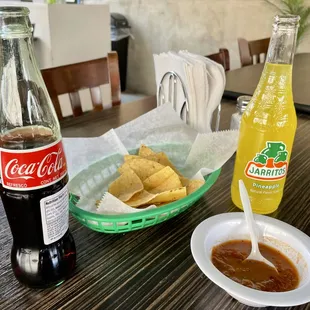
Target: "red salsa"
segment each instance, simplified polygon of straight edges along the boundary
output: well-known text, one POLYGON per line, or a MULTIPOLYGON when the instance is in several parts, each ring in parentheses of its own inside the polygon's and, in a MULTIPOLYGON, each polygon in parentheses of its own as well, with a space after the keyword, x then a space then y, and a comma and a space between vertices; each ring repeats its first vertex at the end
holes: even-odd
POLYGON ((212 251, 212 262, 216 268, 229 278, 245 286, 262 291, 275 292, 283 292, 292 290, 298 287, 299 279, 297 269, 289 259, 276 249, 260 243, 259 248, 263 256, 277 267, 277 272, 273 268, 264 263, 253 260, 245 260, 251 252, 251 243, 247 240, 233 240, 215 246, 212 251))

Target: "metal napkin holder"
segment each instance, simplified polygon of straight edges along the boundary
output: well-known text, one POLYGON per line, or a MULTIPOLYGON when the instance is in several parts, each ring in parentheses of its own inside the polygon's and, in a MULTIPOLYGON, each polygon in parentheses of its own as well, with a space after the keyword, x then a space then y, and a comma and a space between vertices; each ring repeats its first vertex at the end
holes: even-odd
MULTIPOLYGON (((167 71, 163 76, 160 82, 157 92, 157 106, 160 106, 166 102, 170 102, 175 111, 177 107, 176 96, 177 87, 178 83, 180 83, 184 97, 184 101, 181 108, 179 117, 187 124, 189 123, 189 109, 188 94, 185 86, 180 76, 176 72, 172 71, 167 71), (169 83, 168 84, 168 100, 165 99, 164 82, 168 79, 169 83), (185 119, 183 118, 184 112, 185 108, 185 119)), ((220 116, 221 108, 221 104, 219 104, 217 111, 215 127, 215 131, 219 131, 220 116)))

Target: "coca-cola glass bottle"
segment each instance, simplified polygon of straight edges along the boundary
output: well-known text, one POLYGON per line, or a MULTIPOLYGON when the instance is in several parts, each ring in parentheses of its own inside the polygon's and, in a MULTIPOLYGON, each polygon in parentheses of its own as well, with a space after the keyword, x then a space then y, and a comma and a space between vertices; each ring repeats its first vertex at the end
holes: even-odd
POLYGON ((67 165, 62 143, 59 123, 51 101, 35 59, 32 43, 32 27, 28 16, 29 9, 21 7, 0 7, 0 134, 1 178, 0 193, 13 237, 13 244, 11 252, 11 263, 15 276, 21 283, 34 288, 42 288, 60 284, 71 274, 75 266, 76 258, 75 244, 73 238, 68 229, 68 207, 69 201, 67 185, 67 165))

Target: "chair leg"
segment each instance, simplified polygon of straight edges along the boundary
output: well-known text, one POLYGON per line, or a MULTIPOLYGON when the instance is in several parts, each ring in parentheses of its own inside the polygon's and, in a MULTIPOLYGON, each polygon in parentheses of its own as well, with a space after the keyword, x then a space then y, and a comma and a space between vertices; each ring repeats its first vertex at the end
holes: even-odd
POLYGON ((229 71, 230 69, 230 58, 228 49, 224 48, 220 48, 219 50, 220 52, 223 56, 224 67, 225 71, 229 71))
POLYGON ((51 95, 51 99, 56 113, 58 118, 58 120, 64 119, 63 118, 60 105, 59 101, 57 96, 56 95, 52 97, 51 95))
POLYGON ((103 110, 102 97, 100 87, 92 87, 94 88, 90 88, 91 100, 92 100, 93 108, 95 111, 99 111, 103 110))
POLYGON ((250 53, 250 50, 248 41, 242 38, 238 38, 238 42, 239 50, 241 65, 242 67, 246 66, 251 65, 253 64, 253 60, 250 53))
POLYGON ((78 92, 72 92, 74 93, 69 93, 69 96, 73 112, 74 117, 82 115, 83 113, 81 105, 81 102, 80 97, 78 92))
POLYGON ((121 103, 120 78, 119 70, 118 57, 117 52, 109 52, 107 58, 108 62, 108 67, 109 77, 111 89, 112 105, 118 105, 121 103))

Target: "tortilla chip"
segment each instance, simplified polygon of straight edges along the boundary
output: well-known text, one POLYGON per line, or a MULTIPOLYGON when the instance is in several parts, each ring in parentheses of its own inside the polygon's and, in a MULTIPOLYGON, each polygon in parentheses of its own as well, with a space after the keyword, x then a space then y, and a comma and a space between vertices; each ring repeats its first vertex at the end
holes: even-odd
POLYGON ((188 185, 190 181, 188 178, 181 176, 180 175, 180 180, 182 184, 183 187, 188 185))
POLYGON ((132 207, 138 207, 143 205, 150 204, 149 202, 155 197, 157 196, 155 195, 150 193, 144 190, 142 192, 138 193, 131 198, 130 200, 126 201, 126 204, 132 207))
POLYGON ((186 187, 187 191, 187 195, 189 195, 194 192, 204 184, 205 182, 201 180, 189 180, 189 182, 187 186, 186 187))
POLYGON ((185 197, 186 195, 186 187, 182 187, 176 189, 163 192, 156 195, 153 199, 148 202, 148 204, 157 204, 175 201, 185 197))
POLYGON ((153 161, 157 162, 163 165, 164 166, 168 166, 174 170, 179 176, 183 176, 182 175, 177 169, 171 162, 168 157, 164 152, 159 152, 161 153, 157 153, 147 156, 146 158, 153 161))
POLYGON ((160 185, 172 175, 176 173, 169 167, 164 167, 164 168, 153 174, 143 181, 143 184, 146 190, 152 189, 160 185))
POLYGON ((167 205, 169 203, 159 203, 161 204, 156 204, 156 207, 161 207, 167 205))
POLYGON ((155 152, 150 149, 150 148, 143 144, 140 147, 138 154, 139 156, 143 157, 147 157, 147 156, 156 154, 155 152))
POLYGON ((153 204, 147 204, 139 207, 139 209, 143 209, 148 207, 152 205, 155 205, 156 207, 160 207, 170 204, 168 203, 157 203, 153 204))
POLYGON ((110 193, 117 198, 124 202, 128 200, 137 193, 141 192, 143 189, 143 184, 142 182, 134 171, 130 169, 127 169, 122 175, 109 185, 108 192, 110 193))
POLYGON ((109 189, 110 193, 128 205, 135 208, 144 208, 153 204, 159 207, 180 199, 196 191, 204 182, 200 180, 190 180, 183 176, 170 161, 167 155, 163 152, 157 153, 145 145, 141 145, 138 155, 124 155, 124 164, 117 169, 121 175, 117 180, 110 184, 109 189))
POLYGON ((171 190, 176 189, 182 187, 182 185, 178 175, 174 172, 173 173, 173 174, 158 186, 149 190, 152 193, 156 194, 171 190))
POLYGON ((137 155, 124 155, 124 160, 125 162, 129 161, 133 159, 139 159, 143 158, 137 155))
POLYGON ((154 162, 143 158, 141 159, 133 159, 124 163, 118 170, 121 174, 129 168, 133 170, 141 180, 142 181, 143 181, 153 174, 159 171, 164 168, 164 166, 156 162, 154 162))

